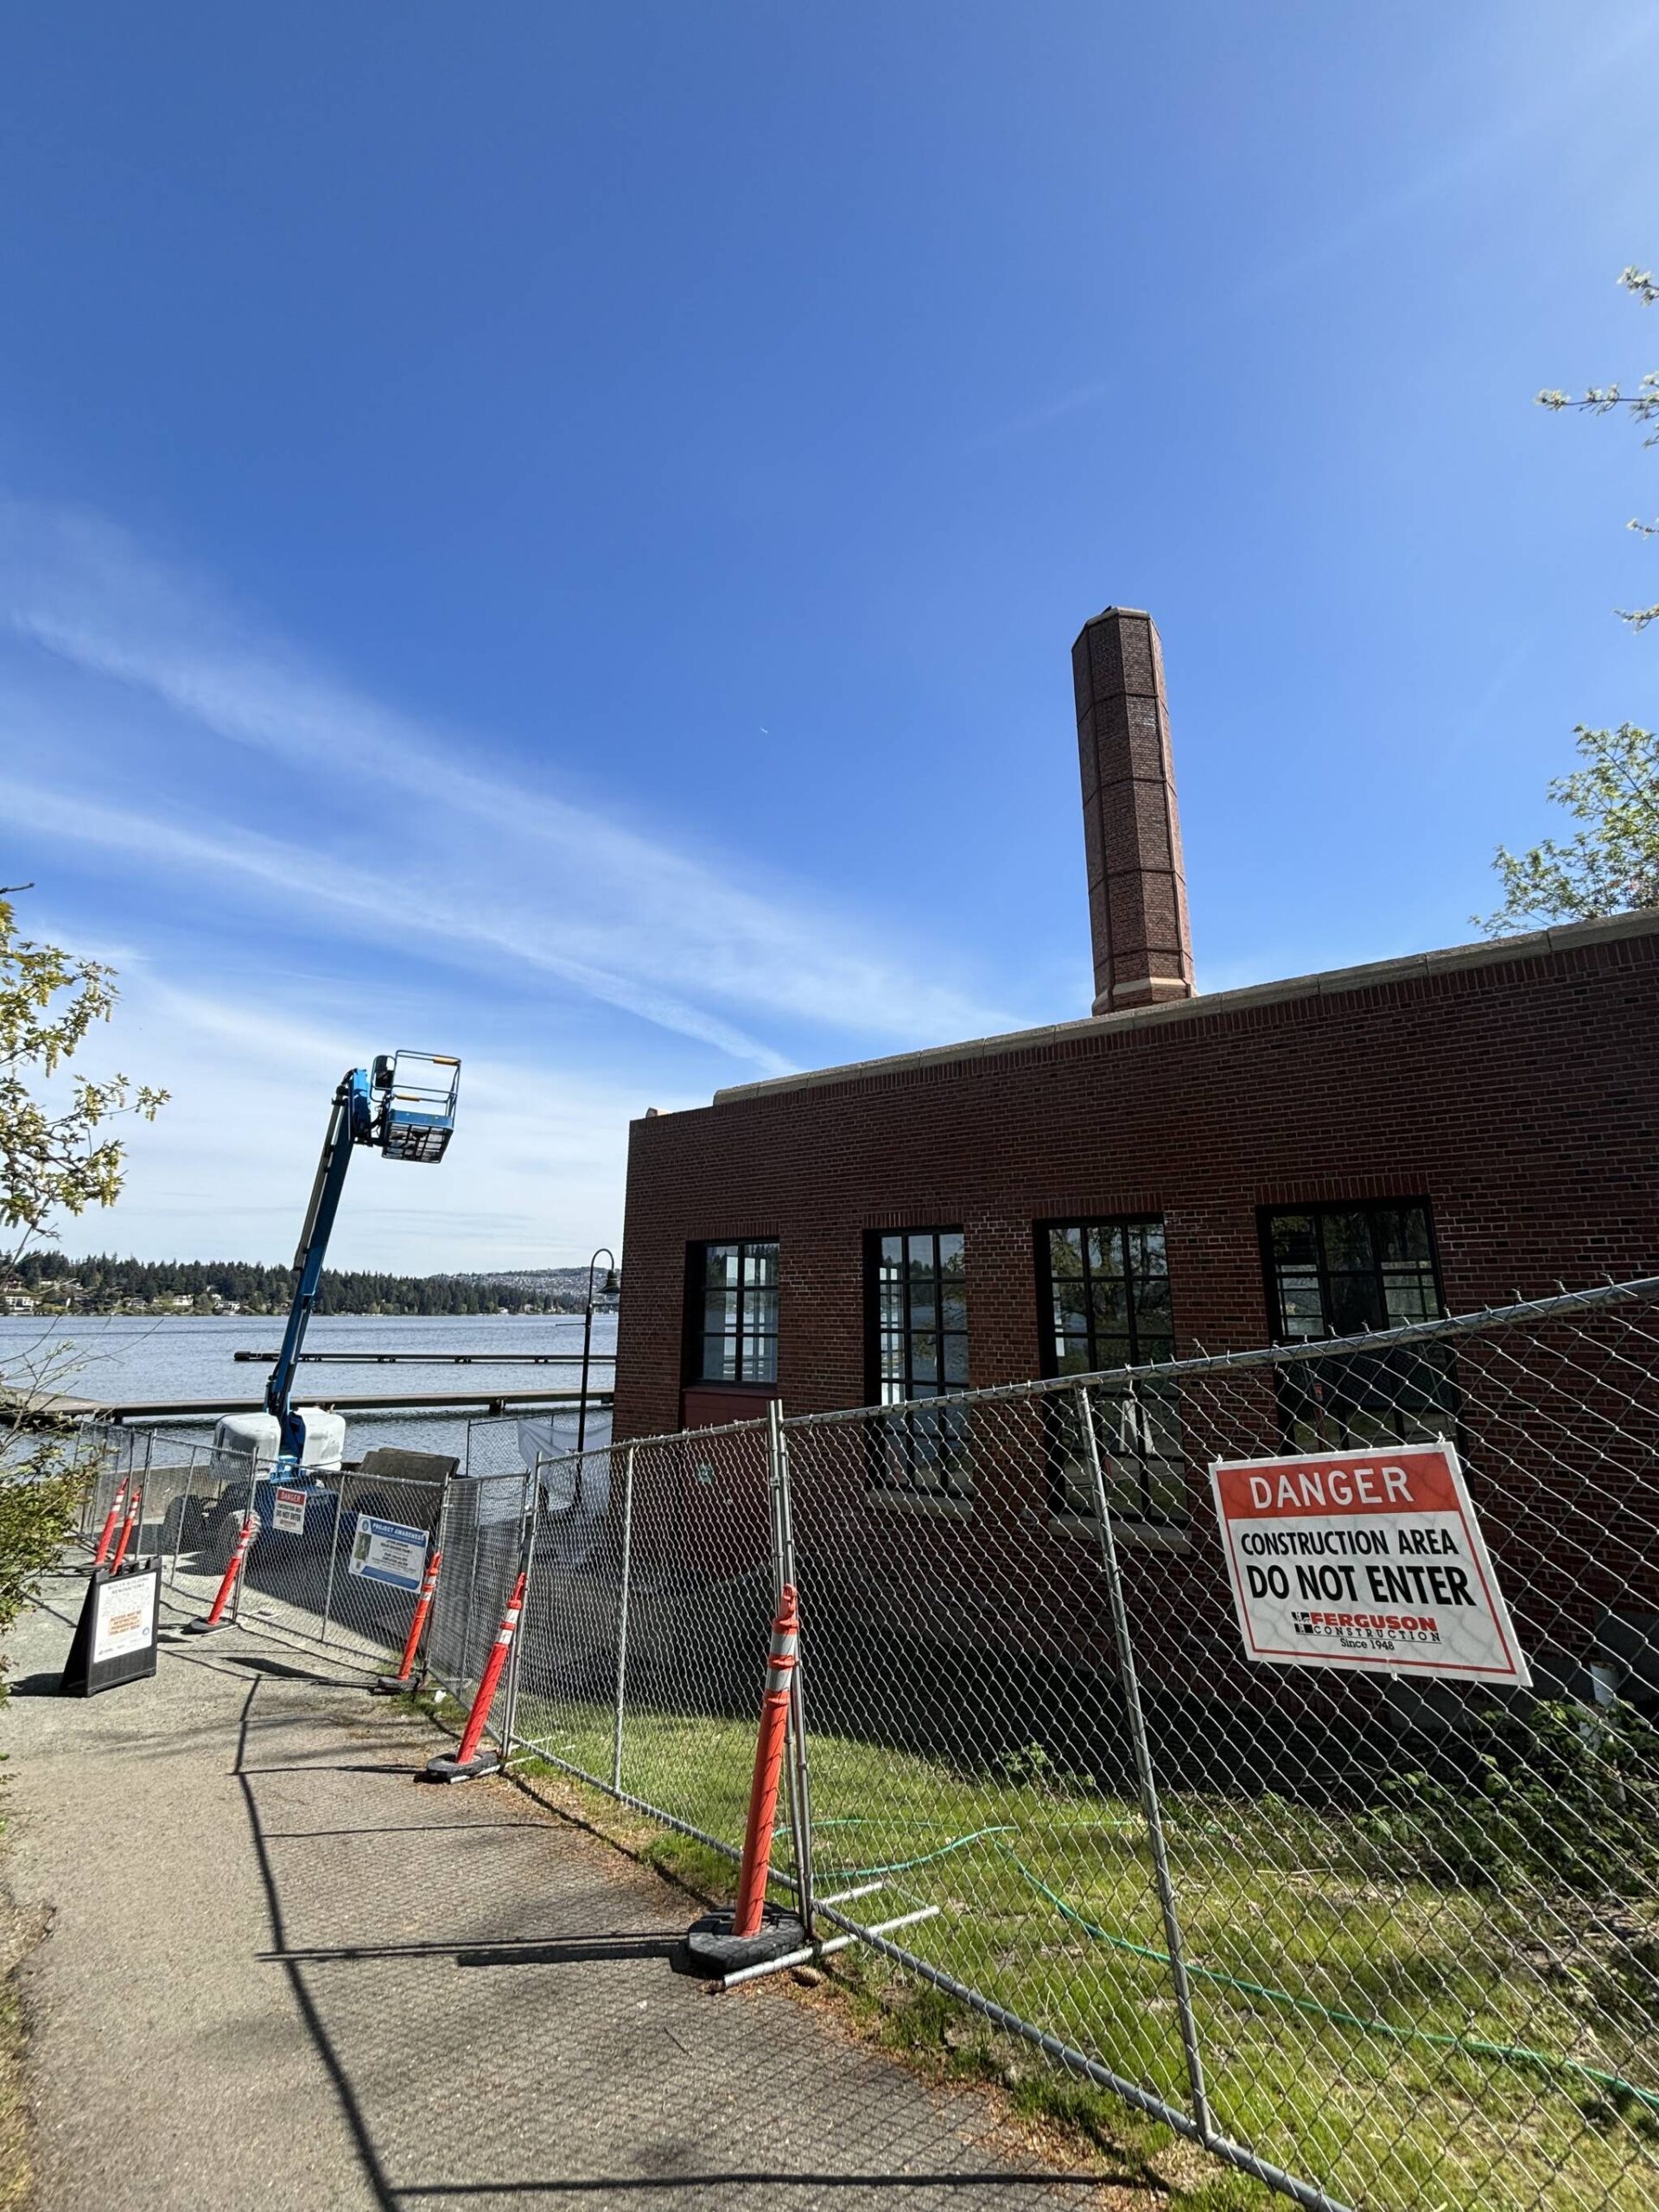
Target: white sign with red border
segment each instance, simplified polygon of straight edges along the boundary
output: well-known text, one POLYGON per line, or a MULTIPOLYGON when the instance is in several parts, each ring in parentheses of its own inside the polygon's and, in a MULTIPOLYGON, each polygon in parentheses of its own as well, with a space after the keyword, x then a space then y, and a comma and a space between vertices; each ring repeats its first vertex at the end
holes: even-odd
POLYGON ((155 1642, 157 1576, 151 1573, 117 1578, 98 1588, 90 1663, 97 1668, 144 1649, 155 1642))
POLYGON ((272 1527, 276 1532, 297 1535, 304 1533, 308 1492, 304 1491, 278 1487, 274 1491, 272 1527))
POLYGON ((1245 1653, 1255 1662, 1379 1670, 1527 1687, 1531 1680, 1469 1498, 1454 1448, 1445 1440, 1367 1451, 1214 1463, 1212 1487, 1245 1653))

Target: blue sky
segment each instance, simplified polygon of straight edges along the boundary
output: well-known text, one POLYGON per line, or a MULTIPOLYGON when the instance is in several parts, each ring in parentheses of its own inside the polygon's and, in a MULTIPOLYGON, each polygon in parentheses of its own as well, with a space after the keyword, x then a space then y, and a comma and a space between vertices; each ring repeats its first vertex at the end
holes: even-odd
POLYGON ((29 925, 119 963, 127 1001, 91 1059, 170 1084, 175 1103, 135 1140, 128 1197, 66 1241, 162 1255, 287 1256, 333 1081, 344 1065, 401 1043, 464 1055, 463 1126, 439 1174, 364 1163, 335 1242, 341 1262, 429 1268, 567 1262, 620 1236, 626 1120, 756 1075, 1086 1013, 1091 988, 1067 649, 1083 620, 1112 601, 1152 608, 1164 634, 1200 986, 1222 987, 1461 940, 1493 899, 1491 849, 1541 835, 1575 722, 1653 719, 1655 650, 1609 612, 1656 597, 1652 550, 1621 526, 1659 505, 1629 429, 1545 415, 1536 389, 1637 374, 1659 357, 1659 322, 1616 289, 1620 267, 1659 259, 1659 5, 1210 3, 639 5, 116 4, 4 11, 0 79, 0 880, 34 880, 29 925))

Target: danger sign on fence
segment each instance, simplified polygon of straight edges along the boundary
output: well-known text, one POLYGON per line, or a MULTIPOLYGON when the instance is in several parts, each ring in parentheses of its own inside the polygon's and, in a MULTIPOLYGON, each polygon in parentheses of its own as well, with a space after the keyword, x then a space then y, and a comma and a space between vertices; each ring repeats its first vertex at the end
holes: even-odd
POLYGON ((308 1493, 302 1490, 279 1487, 275 1490, 271 1523, 276 1531, 282 1534, 304 1535, 308 1493))
POLYGON ((1526 1687, 1530 1680, 1452 1446, 1443 1441, 1355 1452, 1214 1464, 1212 1485, 1244 1649, 1252 1661, 1408 1673, 1526 1687))

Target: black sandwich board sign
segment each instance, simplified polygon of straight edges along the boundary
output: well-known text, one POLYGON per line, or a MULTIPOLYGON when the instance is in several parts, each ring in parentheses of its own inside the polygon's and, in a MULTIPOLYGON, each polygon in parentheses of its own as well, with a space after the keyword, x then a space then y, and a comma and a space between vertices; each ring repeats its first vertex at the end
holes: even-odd
POLYGON ((156 1674, 160 1570, 159 1562, 112 1577, 105 1568, 90 1576, 84 1605, 60 1684, 60 1694, 86 1696, 156 1674))

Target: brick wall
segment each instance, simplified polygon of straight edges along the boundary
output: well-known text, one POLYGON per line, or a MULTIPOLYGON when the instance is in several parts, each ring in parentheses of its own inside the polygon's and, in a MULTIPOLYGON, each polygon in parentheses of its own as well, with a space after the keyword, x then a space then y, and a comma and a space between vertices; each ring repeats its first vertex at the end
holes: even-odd
POLYGON ((1178 1349, 1217 1351, 1262 1344, 1269 1333, 1256 1217, 1264 1204, 1421 1195, 1432 1202, 1447 1307, 1453 1312, 1659 1268, 1659 917, 1638 917, 1489 949, 1211 1000, 1078 1026, 969 1057, 880 1063, 797 1089, 762 1088, 701 1109, 635 1122, 631 1138, 615 1414, 618 1437, 664 1432, 680 1426, 685 1251, 690 1241, 777 1236, 781 1246, 779 1390, 791 1413, 853 1405, 865 1399, 863 1236, 871 1229, 959 1225, 966 1238, 972 1383, 1024 1379, 1039 1371, 1039 1322, 1031 1224, 1041 1218, 1151 1213, 1165 1217, 1178 1349))

